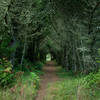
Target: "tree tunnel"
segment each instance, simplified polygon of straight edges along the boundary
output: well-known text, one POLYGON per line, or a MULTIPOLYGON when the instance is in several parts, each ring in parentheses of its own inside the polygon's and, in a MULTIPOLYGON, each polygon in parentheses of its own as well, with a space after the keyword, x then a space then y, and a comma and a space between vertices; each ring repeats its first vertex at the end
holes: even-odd
MULTIPOLYGON (((99 54, 99 47, 100 49, 99 43, 100 37, 99 33, 100 31, 99 24, 100 20, 99 18, 100 2, 96 0, 90 1, 92 0, 77 0, 79 1, 73 0, 20 0, 22 1, 16 0, 9 0, 4 2, 8 5, 4 6, 2 10, 0 10, 2 14, 0 18, 1 22, 0 33, 0 52, 2 52, 0 56, 1 58, 7 55, 7 56, 11 61, 16 63, 12 63, 13 65, 17 63, 21 65, 23 65, 25 59, 27 59, 32 62, 40 61, 44 61, 46 60, 46 56, 49 52, 53 57, 51 58, 56 59, 57 63, 64 67, 67 70, 71 70, 75 72, 89 73, 90 72, 98 69, 98 60, 100 59, 99 54)), ((5 5, 3 1, 1 5, 5 5)))

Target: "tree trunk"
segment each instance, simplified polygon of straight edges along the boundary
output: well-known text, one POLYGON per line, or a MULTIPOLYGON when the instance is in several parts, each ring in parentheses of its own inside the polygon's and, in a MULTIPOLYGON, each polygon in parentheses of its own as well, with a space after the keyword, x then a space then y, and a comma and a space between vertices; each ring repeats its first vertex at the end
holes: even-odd
POLYGON ((24 47, 23 48, 21 61, 20 66, 21 64, 21 70, 22 68, 24 59, 26 51, 27 41, 27 36, 25 36, 24 47))

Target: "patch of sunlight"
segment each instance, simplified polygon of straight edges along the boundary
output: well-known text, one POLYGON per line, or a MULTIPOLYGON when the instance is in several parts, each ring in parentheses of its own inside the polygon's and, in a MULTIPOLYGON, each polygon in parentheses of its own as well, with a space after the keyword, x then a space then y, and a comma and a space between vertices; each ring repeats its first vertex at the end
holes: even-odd
POLYGON ((46 55, 46 61, 51 61, 51 54, 50 53, 46 55))

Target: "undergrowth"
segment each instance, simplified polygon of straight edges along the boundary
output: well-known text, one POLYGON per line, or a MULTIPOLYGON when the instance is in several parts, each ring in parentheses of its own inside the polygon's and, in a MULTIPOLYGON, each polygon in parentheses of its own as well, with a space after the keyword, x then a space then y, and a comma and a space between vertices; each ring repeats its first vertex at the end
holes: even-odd
POLYGON ((35 73, 31 72, 32 73, 26 74, 26 73, 21 76, 17 81, 15 85, 10 88, 2 89, 0 89, 0 100, 34 100, 37 94, 37 91, 39 87, 40 79, 39 78, 35 73))
POLYGON ((57 73, 57 74, 60 79, 60 80, 54 83, 50 83, 48 86, 48 93, 46 97, 45 96, 44 100, 100 100, 100 91, 99 93, 100 89, 100 70, 98 73, 94 74, 95 73, 89 73, 91 74, 84 76, 86 75, 79 75, 79 74, 77 75, 71 72, 66 72, 66 70, 60 68, 58 72, 57 73))
POLYGON ((13 70, 12 68, 12 64, 8 60, 7 58, 2 58, 4 59, 0 59, 0 69, 1 67, 0 72, 0 100, 34 100, 37 94, 38 88, 39 90, 40 82, 40 78, 39 76, 43 74, 42 67, 43 67, 43 63, 42 62, 38 62, 34 64, 33 64, 30 62, 24 62, 24 65, 22 66, 23 68, 23 70, 17 68, 13 70))
POLYGON ((57 74, 60 79, 61 80, 54 83, 49 84, 48 89, 48 93, 44 100, 77 100, 77 91, 80 79, 82 78, 80 76, 79 78, 76 74, 73 78, 72 72, 67 72, 63 69, 60 68, 58 72, 57 73, 57 74))

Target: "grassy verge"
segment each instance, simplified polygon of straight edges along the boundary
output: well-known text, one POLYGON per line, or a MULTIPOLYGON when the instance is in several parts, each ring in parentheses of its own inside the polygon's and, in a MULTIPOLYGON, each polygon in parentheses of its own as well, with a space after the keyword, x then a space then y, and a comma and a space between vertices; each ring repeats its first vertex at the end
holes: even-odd
POLYGON ((37 96, 37 91, 39 88, 40 79, 39 76, 43 74, 42 67, 43 69, 43 63, 41 62, 37 62, 34 64, 30 62, 28 62, 28 61, 24 63, 23 67, 23 71, 19 69, 21 68, 19 67, 16 69, 12 70, 12 65, 9 61, 4 59, 2 62, 3 63, 0 67, 3 69, 1 70, 0 71, 0 100, 35 100, 36 94, 37 96), (7 68, 5 67, 8 66, 7 68))
POLYGON ((100 100, 100 84, 96 84, 99 83, 100 83, 100 72, 96 74, 94 74, 90 73, 89 75, 85 76, 77 75, 73 75, 73 73, 71 72, 67 72, 63 69, 59 69, 59 72, 58 70, 57 74, 60 79, 60 80, 54 83, 49 84, 48 89, 48 93, 44 100, 100 100))
POLYGON ((19 78, 16 83, 12 88, 0 89, 0 100, 34 100, 35 96, 37 95, 37 91, 39 87, 39 77, 34 74, 27 74, 25 73, 21 78, 20 76, 20 80, 19 78))
POLYGON ((48 89, 48 94, 45 98, 45 100, 77 100, 77 91, 79 84, 79 83, 81 79, 81 77, 74 75, 74 77, 70 71, 69 73, 62 69, 59 69, 59 73, 58 71, 57 74, 60 79, 61 80, 54 83, 49 84, 48 89))

